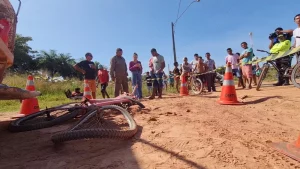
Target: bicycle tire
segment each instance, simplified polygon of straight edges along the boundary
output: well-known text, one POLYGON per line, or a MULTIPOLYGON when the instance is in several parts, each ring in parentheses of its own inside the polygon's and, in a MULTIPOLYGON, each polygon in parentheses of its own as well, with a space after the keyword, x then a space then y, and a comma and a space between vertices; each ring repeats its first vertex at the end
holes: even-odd
POLYGON ((202 93, 203 91, 203 84, 201 80, 202 79, 197 78, 195 79, 193 79, 192 90, 193 93, 197 95, 202 93), (197 91, 195 90, 194 89, 194 88, 199 87, 199 85, 196 86, 195 83, 195 81, 199 82, 197 83, 200 84, 200 88, 201 89, 197 91))
POLYGON ((61 143, 67 141, 83 139, 98 138, 103 138, 124 139, 128 139, 132 137, 136 134, 137 130, 137 125, 135 121, 128 111, 118 106, 114 105, 110 105, 108 106, 104 106, 99 109, 96 110, 94 109, 90 111, 73 127, 70 130, 55 134, 51 137, 51 139, 54 144, 61 143), (129 129, 125 131, 121 130, 113 129, 103 129, 99 128, 87 129, 83 129, 75 130, 77 126, 78 126, 86 121, 90 118, 97 113, 98 110, 104 110, 107 109, 115 109, 120 111, 126 119, 129 125, 129 129))
POLYGON ((296 66, 294 67, 292 72, 291 77, 292 82, 295 87, 300 88, 300 83, 297 83, 296 80, 295 81, 297 71, 300 71, 300 70, 297 69, 300 69, 300 64, 296 64, 298 65, 294 65, 296 66))
POLYGON ((134 104, 139 106, 139 107, 143 109, 144 108, 146 107, 140 102, 131 98, 128 99, 131 100, 134 104))
POLYGON ((34 130, 51 127, 57 125, 74 118, 79 114, 82 109, 83 108, 80 108, 76 109, 76 107, 72 107, 68 113, 63 114, 63 115, 56 118, 50 119, 33 124, 23 124, 29 120, 42 116, 46 115, 47 113, 51 114, 52 112, 57 111, 61 109, 66 109, 62 107, 67 105, 60 105, 62 106, 55 107, 48 109, 42 110, 40 111, 21 118, 17 119, 13 121, 9 124, 8 129, 11 132, 21 132, 34 130))
POLYGON ((264 65, 260 76, 259 77, 256 88, 256 89, 258 92, 262 84, 262 82, 265 78, 269 68, 268 64, 267 66, 264 65))

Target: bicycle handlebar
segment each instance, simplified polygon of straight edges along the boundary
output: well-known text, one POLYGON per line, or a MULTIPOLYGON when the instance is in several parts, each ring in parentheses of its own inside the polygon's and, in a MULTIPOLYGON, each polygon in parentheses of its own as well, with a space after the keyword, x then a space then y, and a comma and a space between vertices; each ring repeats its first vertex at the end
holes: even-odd
POLYGON ((257 49, 257 51, 266 53, 270 54, 268 51, 257 49))
POLYGON ((259 50, 259 49, 256 51, 263 52, 264 52, 270 55, 273 54, 279 54, 277 53, 271 53, 267 51, 263 50, 259 50))

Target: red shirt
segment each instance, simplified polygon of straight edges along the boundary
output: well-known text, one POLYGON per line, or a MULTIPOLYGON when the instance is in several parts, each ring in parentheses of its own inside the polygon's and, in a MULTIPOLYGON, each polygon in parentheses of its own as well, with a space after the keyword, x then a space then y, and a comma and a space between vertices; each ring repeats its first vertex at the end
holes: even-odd
POLYGON ((98 73, 98 77, 99 81, 101 84, 108 83, 109 82, 109 78, 108 71, 106 70, 99 70, 98 73))

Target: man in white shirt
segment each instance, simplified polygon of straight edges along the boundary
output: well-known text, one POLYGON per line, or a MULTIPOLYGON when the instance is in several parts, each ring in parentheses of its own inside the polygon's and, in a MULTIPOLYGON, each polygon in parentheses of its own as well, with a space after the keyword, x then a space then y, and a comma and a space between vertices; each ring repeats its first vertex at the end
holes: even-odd
POLYGON ((194 55, 194 60, 191 62, 192 68, 193 73, 194 71, 197 73, 198 73, 196 69, 195 71, 196 66, 197 65, 199 61, 199 57, 197 53, 195 54, 194 55))
MULTIPOLYGON (((293 31, 293 36, 295 39, 293 47, 295 48, 299 46, 300 46, 300 14, 297 14, 294 18, 294 20, 298 27, 293 31)), ((300 62, 300 55, 298 54, 296 54, 296 61, 299 62, 300 62)))
POLYGON ((233 75, 237 77, 239 79, 239 83, 241 84, 243 88, 245 88, 244 83, 242 79, 242 76, 241 76, 238 64, 239 62, 239 56, 237 54, 233 54, 232 49, 230 48, 228 48, 227 51, 228 54, 225 59, 227 65, 228 61, 229 62, 231 63, 232 71, 233 75))

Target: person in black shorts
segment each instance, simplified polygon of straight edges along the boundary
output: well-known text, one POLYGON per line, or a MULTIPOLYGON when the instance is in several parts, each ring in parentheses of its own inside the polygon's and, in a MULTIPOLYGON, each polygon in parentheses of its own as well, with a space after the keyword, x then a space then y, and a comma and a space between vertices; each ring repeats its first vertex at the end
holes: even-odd
POLYGON ((181 73, 178 67, 178 62, 175 62, 174 65, 175 67, 173 71, 175 83, 176 88, 179 93, 179 89, 180 77, 181 73))
POLYGON ((152 80, 151 76, 149 72, 146 72, 146 80, 148 92, 148 95, 151 95, 153 86, 152 85, 152 80))

